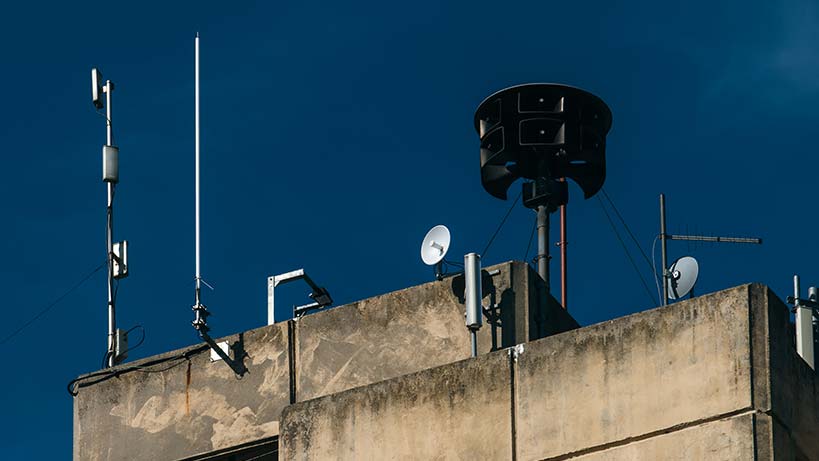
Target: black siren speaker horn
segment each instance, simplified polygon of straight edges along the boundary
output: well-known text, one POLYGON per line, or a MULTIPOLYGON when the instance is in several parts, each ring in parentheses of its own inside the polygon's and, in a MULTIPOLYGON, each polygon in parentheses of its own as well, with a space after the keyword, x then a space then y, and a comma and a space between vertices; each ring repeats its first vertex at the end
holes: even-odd
POLYGON ((504 89, 486 98, 479 106, 474 117, 474 123, 480 137, 480 161, 482 185, 491 196, 506 200, 508 188, 519 178, 531 180, 523 185, 523 199, 525 207, 534 208, 543 205, 551 212, 568 201, 567 184, 556 179, 569 177, 581 187, 587 199, 599 191, 605 181, 605 156, 606 136, 612 124, 611 110, 599 97, 580 89, 560 84, 525 84, 504 89))

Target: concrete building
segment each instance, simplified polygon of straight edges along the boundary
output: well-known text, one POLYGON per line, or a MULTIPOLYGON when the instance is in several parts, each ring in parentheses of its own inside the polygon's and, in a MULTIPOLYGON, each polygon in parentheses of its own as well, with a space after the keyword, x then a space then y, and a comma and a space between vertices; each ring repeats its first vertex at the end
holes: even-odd
POLYGON ((545 291, 542 280, 525 263, 511 262, 494 267, 501 273, 484 278, 484 304, 491 307, 478 339, 480 356, 470 359, 470 338, 464 325, 463 280, 455 276, 227 337, 235 357, 242 357, 249 372, 239 381, 224 363, 211 362, 207 346, 195 346, 79 377, 74 405, 74 460, 175 460, 474 459, 507 460, 819 460, 819 404, 816 375, 795 352, 788 308, 763 285, 745 285, 581 329, 545 291))

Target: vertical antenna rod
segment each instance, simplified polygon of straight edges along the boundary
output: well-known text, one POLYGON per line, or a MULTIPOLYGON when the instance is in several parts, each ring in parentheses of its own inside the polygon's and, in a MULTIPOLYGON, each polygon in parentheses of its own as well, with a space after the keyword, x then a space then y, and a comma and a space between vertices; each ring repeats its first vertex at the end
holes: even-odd
POLYGON ((195 314, 195 318, 192 323, 194 327, 199 333, 202 338, 209 339, 207 321, 208 312, 206 306, 202 304, 200 296, 202 283, 200 267, 200 106, 199 101, 200 97, 199 68, 199 35, 197 31, 195 38, 195 254, 195 302, 192 308, 195 314))
POLYGON ((196 254, 195 259, 195 303, 198 307, 200 303, 201 280, 200 263, 200 98, 199 75, 199 35, 197 31, 195 38, 195 250, 196 254))
POLYGON ((191 307, 195 314, 195 318, 192 324, 202 339, 210 346, 212 354, 215 354, 231 368, 237 376, 243 376, 247 370, 243 363, 244 356, 230 357, 229 353, 222 349, 222 345, 230 346, 226 342, 218 344, 208 333, 210 329, 207 324, 207 318, 210 314, 206 306, 202 304, 200 296, 202 282, 200 261, 200 107, 199 48, 199 32, 195 36, 195 253, 195 304, 191 307))

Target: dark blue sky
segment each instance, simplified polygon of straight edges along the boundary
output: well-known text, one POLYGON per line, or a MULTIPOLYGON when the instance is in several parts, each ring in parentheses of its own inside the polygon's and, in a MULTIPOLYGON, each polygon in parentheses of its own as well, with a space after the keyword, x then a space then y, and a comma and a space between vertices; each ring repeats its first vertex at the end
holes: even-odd
MULTIPOLYGON (((476 106, 493 91, 524 82, 559 82, 582 87, 607 101, 615 119, 608 140, 606 189, 647 252, 658 229, 657 194, 667 193, 670 232, 763 236, 764 246, 668 244, 671 260, 689 253, 700 260, 699 294, 754 281, 768 284, 782 297, 790 294, 792 273, 816 284, 816 151, 819 93, 819 7, 813 2, 641 2, 619 7, 610 2, 396 2, 344 3, 144 2, 122 5, 30 2, 5 5, 1 15, 0 142, 4 161, 0 173, 0 286, 3 292, 0 337, 5 337, 104 260, 105 187, 100 178, 100 150, 105 139, 104 120, 91 108, 89 72, 95 65, 116 84, 114 107, 115 137, 121 151, 121 181, 116 196, 115 238, 130 240, 131 275, 119 286, 118 326, 144 325, 148 338, 132 359, 196 343, 192 320, 194 260, 193 207, 193 35, 202 34, 202 274, 216 289, 203 293, 216 337, 260 326, 266 322, 266 276, 304 267, 340 304, 429 281, 432 273, 418 258, 419 241, 430 226, 446 223, 453 232, 452 260, 482 249, 510 205, 483 192, 479 178, 478 140, 471 121, 476 106)), ((68 379, 98 368, 106 346, 105 276, 102 270, 31 327, 4 344, 1 442, 7 459, 64 459, 71 451, 72 401, 64 389, 68 379)), ((653 307, 606 220, 596 196, 586 202, 573 184, 569 212, 571 313, 584 325, 653 307)), ((535 215, 518 205, 485 258, 485 264, 523 258, 535 215)), ((306 286, 281 288, 280 306, 306 302, 306 286)), ((632 254, 653 289, 650 270, 632 245, 632 254)))

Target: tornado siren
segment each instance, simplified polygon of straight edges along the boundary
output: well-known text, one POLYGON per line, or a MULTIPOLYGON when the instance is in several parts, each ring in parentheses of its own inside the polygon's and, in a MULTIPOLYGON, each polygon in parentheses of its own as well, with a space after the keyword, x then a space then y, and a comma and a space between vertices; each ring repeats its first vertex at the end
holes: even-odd
POLYGON ((611 110, 600 98, 580 89, 560 84, 525 84, 504 89, 490 96, 480 104, 475 114, 474 123, 480 137, 480 160, 482 185, 489 194, 500 199, 507 199, 507 190, 519 177, 535 182, 524 187, 524 204, 531 209, 544 204, 552 211, 568 201, 566 184, 556 180, 565 177, 574 180, 583 191, 586 198, 590 198, 599 191, 605 181, 605 156, 606 136, 612 124, 611 110))
MULTIPOLYGON (((537 83, 514 86, 492 94, 479 105, 474 116, 474 126, 480 137, 480 169, 482 186, 490 195, 503 200, 507 199, 507 190, 517 179, 529 180, 523 183, 522 198, 524 206, 537 211, 538 248, 537 261, 538 273, 545 282, 547 291, 550 287, 549 266, 549 214, 568 203, 568 185, 562 178, 572 179, 583 191, 585 198, 590 198, 600 190, 605 180, 605 158, 606 136, 611 128, 612 116, 610 109, 600 98, 583 90, 566 85, 537 83)), ((563 279, 565 283, 565 243, 562 247, 563 256, 563 279)))

